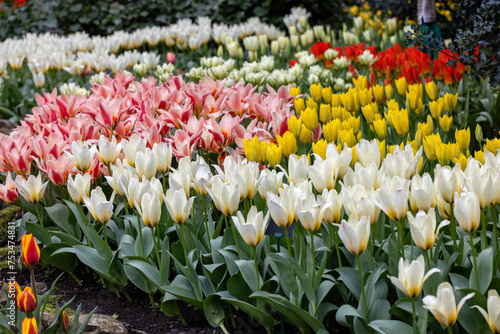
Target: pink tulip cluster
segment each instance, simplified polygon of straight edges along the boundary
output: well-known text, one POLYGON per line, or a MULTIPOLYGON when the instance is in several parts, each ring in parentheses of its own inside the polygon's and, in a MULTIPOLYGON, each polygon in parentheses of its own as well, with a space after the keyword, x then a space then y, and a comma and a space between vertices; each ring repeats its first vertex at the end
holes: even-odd
MULTIPOLYGON (((171 143, 174 155, 178 158, 191 155, 197 148, 223 156, 230 155, 236 156, 243 153, 243 139, 257 137, 262 141, 273 139, 287 130, 287 119, 295 113, 291 109, 293 97, 289 95, 289 86, 283 86, 277 92, 268 86, 269 93, 258 93, 255 86, 238 83, 228 88, 223 81, 215 81, 207 77, 200 83, 185 83, 181 77, 174 77, 158 85, 154 76, 137 83, 131 74, 121 72, 113 78, 105 77, 101 84, 93 84, 91 96, 57 95, 56 91, 36 96, 37 106, 9 136, 0 134, 0 172, 14 172, 18 175, 29 175, 33 162, 55 185, 66 184, 68 176, 79 172, 66 152, 71 153, 71 143, 80 140, 92 144, 97 144, 101 135, 121 141, 136 133, 147 140, 148 148, 159 142, 171 143)), ((94 178, 108 171, 95 154, 88 172, 94 178)), ((0 186, 0 198, 4 199, 8 186, 0 186)))

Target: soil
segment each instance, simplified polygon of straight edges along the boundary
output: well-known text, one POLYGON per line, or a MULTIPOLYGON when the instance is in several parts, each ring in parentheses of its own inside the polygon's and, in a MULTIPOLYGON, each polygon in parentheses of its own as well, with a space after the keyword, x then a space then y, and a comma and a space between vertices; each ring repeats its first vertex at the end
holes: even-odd
MULTIPOLYGON (((112 316, 124 324, 130 333, 143 334, 223 334, 222 329, 214 328, 208 324, 202 311, 195 308, 183 302, 178 302, 179 309, 187 324, 183 324, 179 317, 168 317, 158 309, 154 312, 147 294, 130 284, 127 291, 132 300, 128 301, 125 297, 119 297, 105 288, 93 278, 93 272, 87 273, 85 267, 81 265, 76 269, 74 274, 81 281, 82 287, 68 274, 64 274, 58 281, 52 294, 62 296, 58 303, 62 304, 76 296, 70 308, 74 310, 81 304, 83 314, 87 314, 97 307, 96 313, 112 316)), ((229 322, 225 325, 229 333, 248 334, 267 333, 263 327, 244 313, 239 312, 235 314, 235 327, 229 322)), ((54 270, 49 274, 39 266, 36 271, 36 281, 45 283, 49 288, 62 271, 54 270)), ((29 273, 26 269, 19 272, 17 278, 21 285, 29 285, 29 273)), ((299 333, 294 328, 285 323, 285 333, 299 333)), ((155 298, 156 303, 161 303, 161 296, 156 293, 155 298)), ((280 327, 276 326, 274 332, 280 334, 280 327)))

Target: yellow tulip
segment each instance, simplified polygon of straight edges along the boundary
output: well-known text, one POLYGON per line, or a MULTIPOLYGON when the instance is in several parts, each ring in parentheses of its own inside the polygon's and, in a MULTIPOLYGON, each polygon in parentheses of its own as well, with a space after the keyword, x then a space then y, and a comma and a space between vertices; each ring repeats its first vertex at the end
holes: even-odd
POLYGON ((316 84, 312 84, 310 87, 310 93, 315 102, 320 103, 322 98, 322 88, 320 83, 316 84))
POLYGON ((407 82, 405 77, 401 77, 401 78, 395 80, 395 82, 398 92, 401 96, 405 96, 408 88, 407 82))
POLYGON ((460 168, 461 168, 463 172, 467 166, 468 160, 468 158, 462 153, 460 153, 460 155, 458 158, 454 157, 453 159, 453 163, 456 164, 460 164, 460 168))
POLYGON ((373 102, 372 93, 372 88, 369 89, 367 89, 359 90, 359 93, 358 93, 361 106, 365 106, 373 102))
POLYGON ((339 137, 342 144, 342 145, 347 144, 348 147, 353 147, 355 143, 356 139, 354 135, 353 129, 348 129, 350 130, 343 130, 339 131, 339 137))
POLYGON ((361 120, 360 116, 357 117, 353 116, 349 118, 349 123, 351 124, 351 128, 353 129, 355 135, 357 135, 359 133, 361 124, 361 120))
POLYGON ((332 101, 332 92, 331 87, 326 87, 321 90, 323 100, 328 104, 330 104, 332 101))
POLYGON ((455 138, 457 143, 460 147, 460 151, 465 151, 469 148, 470 144, 471 134, 469 126, 467 129, 464 129, 460 130, 456 129, 455 134, 455 138))
POLYGON ((385 120, 383 119, 379 120, 375 120, 373 123, 373 126, 376 134, 378 138, 379 139, 383 140, 384 139, 387 137, 387 125, 385 120))
POLYGON ((295 110, 296 114, 298 115, 302 114, 301 113, 305 108, 305 104, 303 98, 297 98, 294 100, 295 110))
POLYGON ((411 110, 415 111, 416 110, 418 106, 418 102, 420 99, 417 92, 410 90, 406 95, 407 100, 409 100, 409 104, 411 108, 411 110))
POLYGON ((385 85, 384 87, 386 98, 389 100, 394 98, 394 90, 391 84, 387 84, 389 85, 385 85))
POLYGON ((325 140, 324 139, 320 139, 315 143, 312 144, 313 153, 317 154, 318 155, 323 159, 326 159, 326 151, 328 142, 325 140))
POLYGON ((324 124, 328 123, 332 118, 332 114, 331 107, 329 104, 321 104, 320 107, 320 118, 319 116, 320 121, 324 124))
POLYGON ((423 105, 421 97, 418 101, 418 103, 417 108, 413 111, 419 116, 421 116, 424 112, 423 105))
POLYGON ((475 159, 479 162, 484 165, 485 163, 484 152, 482 151, 475 151, 474 156, 475 159))
POLYGON ((387 102, 387 106, 388 110, 399 110, 400 108, 398 102, 394 99, 392 99, 387 102))
POLYGON ((434 81, 430 81, 425 84, 425 89, 427 94, 432 101, 436 100, 437 99, 439 95, 437 86, 434 81))
POLYGON ((282 148, 283 154, 288 157, 289 155, 294 154, 297 152, 297 145, 295 136, 289 131, 286 131, 283 135, 283 137, 282 137, 278 135, 277 138, 278 145, 282 148))
POLYGON ((444 101, 442 98, 438 99, 438 100, 430 102, 429 105, 430 113, 432 117, 433 118, 437 120, 444 112, 445 110, 445 106, 444 101))
POLYGON ((266 141, 261 141, 263 142, 260 142, 260 160, 262 164, 267 164, 268 162, 267 154, 269 145, 266 141))
POLYGON ((258 137, 253 137, 251 140, 243 139, 243 144, 245 156, 246 156, 247 160, 252 161, 259 162, 261 159, 261 146, 260 141, 258 137))
POLYGON ((316 109, 317 111, 318 107, 318 103, 312 98, 309 98, 306 102, 306 107, 313 108, 311 109, 316 109))
POLYGON ((381 103, 383 102, 384 96, 384 87, 378 84, 373 86, 372 85, 373 91, 373 92, 376 102, 381 103))
POLYGON ((441 165, 448 165, 453 158, 458 158, 460 153, 460 150, 458 145, 453 143, 446 144, 442 143, 441 144, 437 146, 436 152, 436 156, 438 160, 441 165))
POLYGON ((352 112, 356 110, 356 107, 354 99, 355 99, 354 95, 351 90, 343 94, 340 94, 340 99, 342 103, 343 106, 347 111, 352 112))
POLYGON ((293 133, 297 138, 300 133, 301 128, 302 124, 302 118, 297 119, 297 117, 295 116, 293 116, 287 121, 288 125, 288 130, 292 133, 293 133))
POLYGON ((408 133, 409 129, 409 120, 408 113, 406 109, 403 109, 398 111, 394 110, 389 110, 388 118, 389 118, 393 125, 396 131, 399 135, 404 136, 408 133))
POLYGON ((436 152, 438 146, 442 143, 441 140, 439 133, 435 134, 424 137, 423 141, 424 151, 428 160, 431 162, 435 161, 437 159, 436 152))
POLYGON ((455 95, 448 93, 444 95, 445 107, 448 112, 453 112, 456 108, 456 107, 458 100, 458 93, 455 94, 455 95))
POLYGON ((341 106, 342 102, 341 103, 340 95, 338 94, 332 94, 331 101, 332 107, 337 107, 341 106))
POLYGON ((341 123, 340 119, 335 119, 322 126, 324 127, 323 128, 323 135, 326 141, 329 142, 336 142, 338 138, 338 132, 340 131, 341 127, 341 123))
MULTIPOLYGON (((312 131, 316 130, 318 126, 318 114, 317 109, 313 109, 309 107, 307 107, 303 112, 301 118, 302 121, 304 126, 308 129, 312 131)), ((302 129, 301 132, 303 131, 302 129)))
POLYGON ((378 114, 378 107, 377 103, 371 103, 361 108, 363 116, 364 116, 368 124, 372 124, 374 120, 375 116, 375 114, 378 114))
POLYGON ((386 145, 385 140, 381 141, 380 141, 377 139, 380 155, 381 162, 386 156, 386 145))
POLYGON ((273 167, 280 164, 282 157, 283 151, 282 147, 272 144, 271 143, 268 147, 267 152, 267 159, 268 161, 270 166, 273 167))
POLYGON ((291 87, 290 90, 290 96, 295 97, 301 94, 300 91, 300 87, 291 87))
POLYGON ((492 139, 494 140, 487 139, 486 142, 486 144, 484 148, 492 153, 496 155, 497 154, 497 150, 500 149, 500 139, 496 138, 492 139))
POLYGON ((303 123, 302 128, 299 137, 302 143, 305 144, 310 144, 312 140, 311 139, 311 135, 312 133, 303 123))
POLYGON ((453 117, 445 114, 441 117, 439 119, 439 123, 442 130, 446 133, 450 131, 453 121, 453 117))
POLYGON ((361 91, 368 88, 368 81, 366 76, 361 75, 357 78, 353 78, 352 80, 354 85, 357 89, 361 91))

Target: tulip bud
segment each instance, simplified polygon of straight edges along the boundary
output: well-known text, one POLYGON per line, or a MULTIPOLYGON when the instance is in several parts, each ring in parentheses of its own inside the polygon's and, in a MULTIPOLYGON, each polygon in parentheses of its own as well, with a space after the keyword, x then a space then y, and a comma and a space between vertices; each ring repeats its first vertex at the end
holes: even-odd
POLYGON ((61 318, 62 330, 64 334, 68 334, 71 326, 71 322, 67 313, 65 312, 67 311, 63 311, 61 314, 61 318))
POLYGON ((25 318, 22 323, 22 334, 38 334, 38 330, 37 323, 35 317, 31 317, 33 318, 25 318))
POLYGON ((476 140, 479 144, 481 147, 482 143, 483 137, 482 127, 478 124, 477 123, 475 130, 475 136, 476 140))
POLYGON ((296 98, 294 101, 295 109, 295 113, 299 115, 301 114, 304 109, 305 111, 305 103, 303 99, 301 98, 296 98))
POLYGON ((31 268, 37 264, 40 258, 40 250, 34 239, 32 234, 25 234, 22 239, 21 242, 22 258, 22 262, 25 267, 31 268))
POLYGON ((166 62, 170 64, 176 63, 175 62, 175 58, 176 58, 174 53, 170 52, 167 52, 166 57, 166 62))
POLYGON ((37 305, 36 297, 35 297, 33 292, 30 286, 26 286, 24 290, 19 294, 17 295, 16 300, 18 310, 27 314, 31 313, 36 309, 37 305))
POLYGON ((436 85, 434 81, 431 80, 431 81, 425 83, 425 89, 427 94, 432 101, 436 100, 439 96, 438 90, 436 85))
POLYGON ((455 138, 457 143, 460 147, 461 152, 462 151, 467 151, 470 145, 470 137, 471 133, 470 132, 470 128, 468 127, 469 128, 460 130, 456 129, 455 134, 455 138))

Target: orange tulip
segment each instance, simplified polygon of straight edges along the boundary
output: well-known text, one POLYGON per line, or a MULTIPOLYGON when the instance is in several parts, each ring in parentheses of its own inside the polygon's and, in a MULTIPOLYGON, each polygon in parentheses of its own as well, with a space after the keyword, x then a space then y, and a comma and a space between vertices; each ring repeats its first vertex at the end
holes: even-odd
POLYGON ((62 329, 65 334, 69 333, 70 328, 71 324, 71 322, 67 313, 65 312, 67 311, 63 311, 61 314, 61 317, 62 329))
POLYGON ((20 311, 28 314, 32 312, 36 309, 37 303, 33 291, 30 286, 26 286, 23 291, 19 294, 18 295, 16 299, 17 306, 20 311))
POLYGON ((31 268, 37 264, 40 258, 40 250, 34 239, 32 234, 25 234, 21 240, 22 250, 22 262, 25 267, 31 268))

